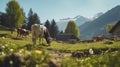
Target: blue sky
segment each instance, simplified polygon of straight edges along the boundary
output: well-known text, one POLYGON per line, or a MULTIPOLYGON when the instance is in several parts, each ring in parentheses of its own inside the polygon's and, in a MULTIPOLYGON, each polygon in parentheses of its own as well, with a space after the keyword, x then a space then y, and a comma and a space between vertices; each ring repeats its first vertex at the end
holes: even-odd
MULTIPOLYGON (((102 12, 106 13, 105 12, 118 5, 120 5, 120 0, 17 0, 21 7, 22 9, 23 7, 25 14, 26 12, 26 16, 27 16, 30 8, 32 8, 33 12, 36 12, 40 18, 40 19, 42 23, 46 21, 47 19, 51 21, 54 18, 57 22, 57 20, 70 17, 71 18, 72 18, 78 15, 81 15, 89 18, 95 15, 97 13, 102 12)), ((11 0, 0 0, 0 11, 5 12, 6 4, 11 0)))

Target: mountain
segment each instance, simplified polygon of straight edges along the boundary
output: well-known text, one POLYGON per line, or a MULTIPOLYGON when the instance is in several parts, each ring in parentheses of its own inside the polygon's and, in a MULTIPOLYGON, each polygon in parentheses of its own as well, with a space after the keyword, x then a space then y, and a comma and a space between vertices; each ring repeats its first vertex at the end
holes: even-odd
POLYGON ((101 12, 96 14, 95 14, 92 19, 93 20, 94 20, 103 15, 105 13, 101 12))
POLYGON ((2 15, 2 12, 0 12, 0 15, 2 15))
POLYGON ((0 25, 1 23, 1 18, 2 12, 0 12, 0 25))
POLYGON ((115 7, 110 10, 109 10, 105 13, 99 17, 93 20, 94 21, 87 22, 83 24, 80 26, 79 25, 80 33, 80 38, 83 39, 90 39, 94 36, 99 35, 109 36, 109 33, 106 32, 106 25, 111 23, 115 23, 120 20, 120 6, 117 6, 115 7))
POLYGON ((74 20, 76 22, 77 26, 79 26, 88 21, 89 21, 91 20, 87 18, 79 15, 73 18, 68 18, 60 19, 57 23, 58 26, 60 31, 64 31, 67 25, 70 20, 74 20))
POLYGON ((90 21, 91 20, 87 18, 79 15, 73 18, 76 22, 77 26, 79 26, 86 22, 90 21))

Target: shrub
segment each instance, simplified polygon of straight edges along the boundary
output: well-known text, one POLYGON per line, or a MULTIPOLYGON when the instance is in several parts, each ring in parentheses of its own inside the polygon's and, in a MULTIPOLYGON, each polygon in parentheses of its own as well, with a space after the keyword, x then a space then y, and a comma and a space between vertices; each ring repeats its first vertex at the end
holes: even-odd
POLYGON ((104 44, 113 44, 113 42, 111 41, 105 41, 104 44))

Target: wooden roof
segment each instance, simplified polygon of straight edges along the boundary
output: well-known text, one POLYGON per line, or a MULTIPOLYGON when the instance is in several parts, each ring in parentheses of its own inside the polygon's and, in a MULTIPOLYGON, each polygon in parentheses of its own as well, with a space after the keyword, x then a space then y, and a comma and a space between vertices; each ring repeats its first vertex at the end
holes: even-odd
POLYGON ((56 40, 59 40, 66 41, 70 39, 76 39, 76 37, 72 34, 59 34, 56 36, 56 40))
POLYGON ((112 26, 114 27, 109 31, 109 33, 113 33, 115 29, 119 26, 120 26, 120 21, 119 21, 114 25, 116 26, 112 26))

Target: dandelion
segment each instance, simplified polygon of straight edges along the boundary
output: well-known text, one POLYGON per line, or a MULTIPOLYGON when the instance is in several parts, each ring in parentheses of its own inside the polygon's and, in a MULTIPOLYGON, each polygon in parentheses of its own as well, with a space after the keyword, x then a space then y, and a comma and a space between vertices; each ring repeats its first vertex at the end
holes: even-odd
POLYGON ((24 52, 24 49, 20 49, 19 51, 20 53, 24 52))
POLYGON ((38 54, 42 54, 42 51, 38 50, 35 50, 35 53, 38 54))

